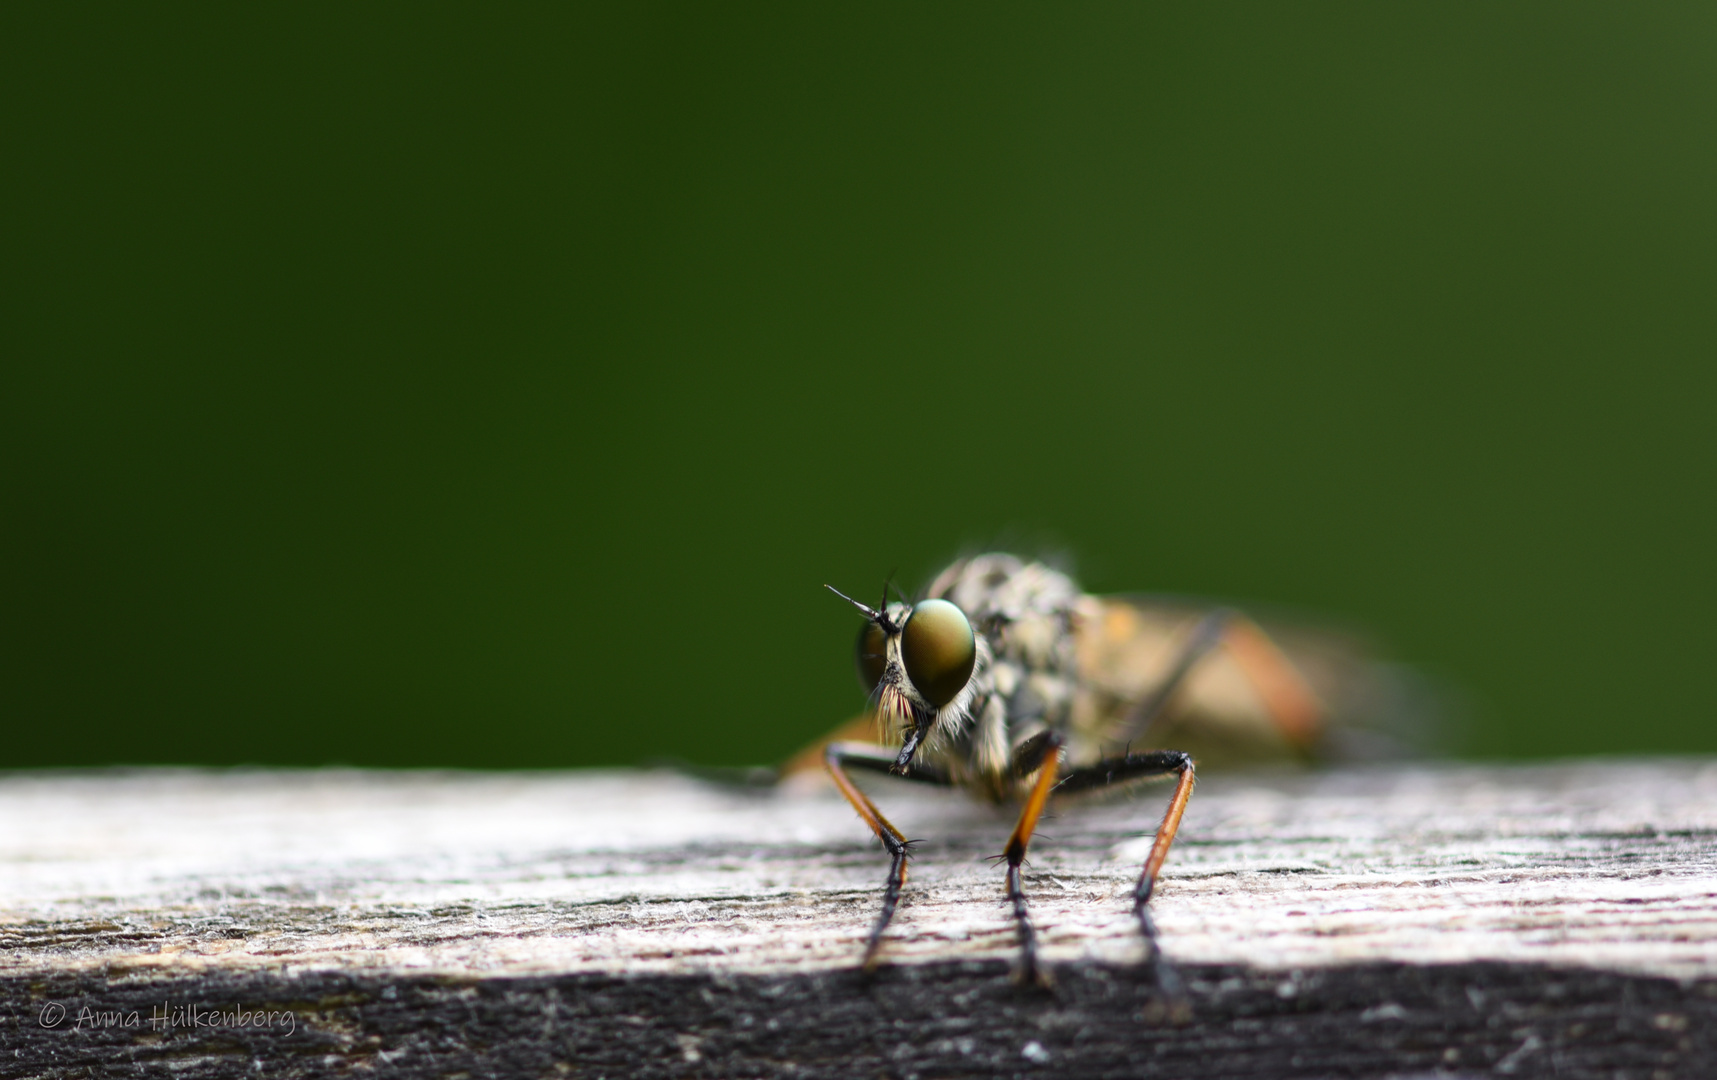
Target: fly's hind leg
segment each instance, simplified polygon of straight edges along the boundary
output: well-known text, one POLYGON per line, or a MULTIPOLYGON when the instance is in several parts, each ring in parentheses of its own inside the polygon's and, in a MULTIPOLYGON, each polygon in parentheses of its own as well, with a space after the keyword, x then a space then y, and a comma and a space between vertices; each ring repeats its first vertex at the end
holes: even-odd
MULTIPOLYGON (((859 815, 880 839, 892 860, 885 886, 882 908, 867 941, 862 968, 873 971, 878 962, 883 934, 894 916, 906 878, 908 860, 912 843, 880 813, 872 800, 854 784, 846 772, 847 767, 892 774, 897 754, 886 747, 860 743, 838 742, 827 745, 824 757, 826 767, 840 790, 859 815)), ((948 786, 952 780, 940 771, 915 763, 906 774, 893 774, 906 779, 948 786)))
POLYGON ((1230 617, 1223 640, 1228 651, 1245 673, 1265 703, 1273 723, 1292 746, 1301 751, 1312 749, 1322 733, 1325 717, 1324 707, 1294 665, 1265 631, 1249 618, 1236 614, 1230 617))
POLYGON ((1178 779, 1134 891, 1134 910, 1149 951, 1147 960, 1165 997, 1176 1004, 1184 1000, 1184 991, 1177 973, 1163 954, 1148 906, 1156 879, 1172 845, 1194 785, 1195 772, 1193 758, 1181 751, 1160 750, 1128 754, 1069 771, 1057 788, 1061 794, 1100 789, 1114 784, 1176 774, 1178 779))

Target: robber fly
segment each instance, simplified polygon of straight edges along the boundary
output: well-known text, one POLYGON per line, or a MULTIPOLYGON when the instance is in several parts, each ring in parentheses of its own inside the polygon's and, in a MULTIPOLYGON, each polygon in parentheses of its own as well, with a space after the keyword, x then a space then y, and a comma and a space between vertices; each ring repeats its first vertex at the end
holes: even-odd
POLYGON ((1196 611, 1084 594, 1068 575, 1039 563, 996 552, 959 561, 942 571, 916 603, 885 601, 874 608, 830 588, 864 615, 856 658, 872 704, 865 722, 880 725, 871 741, 853 741, 851 724, 814 749, 842 793, 892 856, 880 912, 868 938, 862 963, 873 969, 905 883, 911 843, 849 778, 852 770, 880 772, 923 783, 961 787, 988 801, 1020 803, 1021 811, 1003 854, 1006 893, 1017 928, 1023 980, 1046 983, 1021 878, 1021 866, 1048 798, 1153 778, 1174 778, 1174 787, 1133 894, 1133 909, 1160 989, 1168 998, 1181 998, 1180 982, 1160 949, 1148 902, 1194 787, 1194 758, 1186 750, 1130 748, 1144 738, 1177 731, 1229 730, 1229 742, 1261 742, 1290 753, 1310 751, 1323 734, 1326 708, 1298 666, 1250 618, 1228 609, 1196 611))

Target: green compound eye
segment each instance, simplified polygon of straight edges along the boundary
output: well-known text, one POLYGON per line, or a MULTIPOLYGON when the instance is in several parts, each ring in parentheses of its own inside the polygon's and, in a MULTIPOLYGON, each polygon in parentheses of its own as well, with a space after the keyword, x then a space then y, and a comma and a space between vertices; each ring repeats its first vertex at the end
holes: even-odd
POLYGON ((930 599, 915 606, 902 631, 901 652, 906 671, 914 686, 934 707, 941 709, 954 699, 965 686, 974 669, 976 656, 974 633, 966 617, 957 606, 944 600, 930 599))
POLYGON ((874 691, 882 679, 886 665, 886 635, 875 621, 867 621, 861 629, 856 646, 856 656, 859 676, 866 692, 874 691))

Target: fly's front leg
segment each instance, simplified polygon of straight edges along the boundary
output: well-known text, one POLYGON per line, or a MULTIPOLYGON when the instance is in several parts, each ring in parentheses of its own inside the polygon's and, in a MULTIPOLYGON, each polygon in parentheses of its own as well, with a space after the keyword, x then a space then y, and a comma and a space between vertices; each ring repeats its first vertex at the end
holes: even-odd
POLYGON ((1021 953, 1020 980, 1039 985, 1048 985, 1049 981, 1039 962, 1035 930, 1030 920, 1021 879, 1021 867, 1036 826, 1059 774, 1060 751, 1065 741, 1060 732, 1044 731, 1023 743, 1014 751, 1011 770, 1015 776, 1022 779, 1035 771, 1038 775, 1003 854, 1007 864, 1006 887, 1018 930, 1021 953))
MULTIPOLYGON (((825 751, 825 764, 838 787, 859 815, 880 839, 892 860, 885 887, 882 909, 868 939, 862 963, 864 970, 873 970, 878 963, 882 936, 894 916, 906 878, 911 843, 880 812, 870 798, 854 784, 846 772, 847 767, 890 773, 895 765, 896 754, 884 747, 857 743, 831 743, 825 751)), ((952 782, 945 774, 921 765, 915 765, 903 778, 946 786, 952 782)))
POLYGON ((1162 750, 1127 755, 1070 771, 1058 787, 1058 791, 1070 793, 1100 789, 1118 783, 1176 774, 1178 779, 1134 891, 1134 910, 1149 950, 1147 959, 1165 996, 1177 1002, 1185 998, 1180 979, 1162 952, 1148 905, 1154 890, 1154 884, 1177 833, 1194 785, 1195 771, 1192 756, 1180 751, 1162 750))

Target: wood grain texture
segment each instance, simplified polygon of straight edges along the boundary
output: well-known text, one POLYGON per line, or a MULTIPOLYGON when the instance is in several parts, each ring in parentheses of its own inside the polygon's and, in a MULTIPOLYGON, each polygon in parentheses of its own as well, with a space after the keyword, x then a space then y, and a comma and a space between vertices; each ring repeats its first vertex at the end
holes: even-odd
POLYGON ((1621 761, 1510 767, 1440 765, 1208 777, 1200 784, 1154 903, 1166 947, 1193 985, 1193 1022, 1166 1026, 1132 964, 1140 953, 1126 898, 1167 790, 1150 786, 1123 800, 1053 807, 1032 850, 1027 885, 1058 991, 1032 995, 1007 980, 1015 939, 993 864, 1012 822, 1005 812, 889 779, 862 780, 907 835, 924 838, 884 954, 893 966, 868 982, 851 973, 878 902, 886 859, 842 800, 820 783, 769 791, 724 788, 667 772, 504 774, 156 770, 81 774, 16 774, 0 779, 0 978, 7 1048, 21 1076, 162 1070, 178 1076, 297 1075, 361 1068, 374 1075, 441 1075, 463 1069, 545 1075, 1352 1075, 1716 1076, 1717 978, 1717 761, 1621 761), (293 1013, 294 1028, 172 1023, 175 1007, 231 1012, 234 1005, 293 1013), (44 1028, 41 1011, 57 1001, 67 1016, 44 1028))

